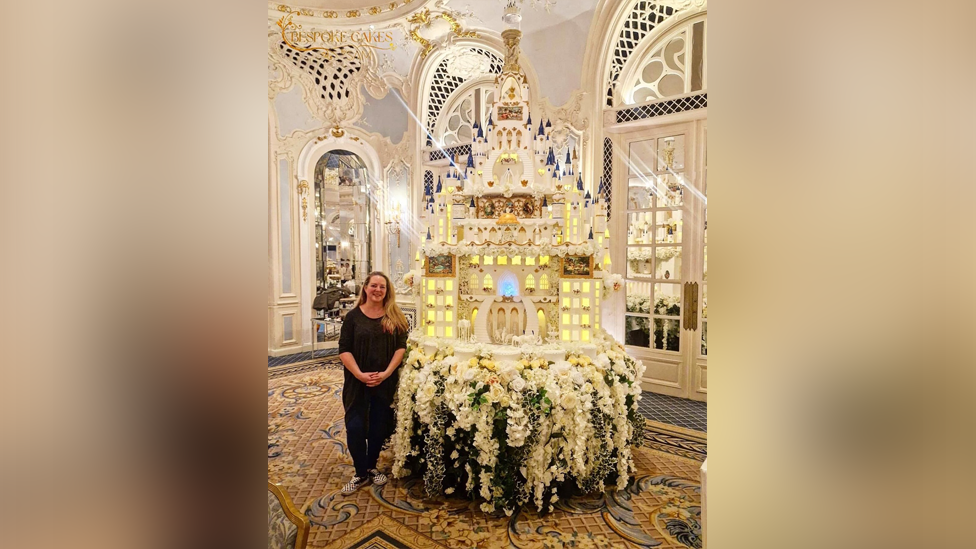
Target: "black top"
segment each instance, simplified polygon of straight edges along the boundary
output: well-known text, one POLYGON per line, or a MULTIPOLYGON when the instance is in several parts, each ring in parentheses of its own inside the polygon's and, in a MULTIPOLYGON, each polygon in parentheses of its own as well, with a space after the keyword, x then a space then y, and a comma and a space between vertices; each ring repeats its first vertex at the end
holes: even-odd
POLYGON ((350 352, 362 372, 381 372, 386 370, 397 350, 406 348, 407 332, 392 334, 383 331, 382 317, 373 319, 363 313, 357 306, 346 314, 341 329, 338 349, 339 353, 350 352))

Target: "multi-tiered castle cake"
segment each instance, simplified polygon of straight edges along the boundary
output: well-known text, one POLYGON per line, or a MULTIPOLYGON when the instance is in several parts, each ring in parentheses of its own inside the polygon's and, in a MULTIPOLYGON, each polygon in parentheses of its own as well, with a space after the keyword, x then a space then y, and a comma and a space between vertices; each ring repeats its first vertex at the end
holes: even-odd
POLYGON ((502 71, 495 79, 494 101, 483 128, 476 121, 469 153, 455 161, 447 157, 446 167, 430 161, 425 169, 437 174, 435 187, 426 191, 423 217, 427 229, 421 251, 423 263, 419 281, 415 281, 420 332, 424 335, 500 344, 536 340, 589 342, 600 325, 600 301, 603 288, 603 274, 609 264, 605 205, 585 191, 576 150, 566 146, 564 163, 560 164, 552 144, 552 124, 548 120, 535 127, 530 114, 530 89, 518 62, 520 31, 511 28, 502 33, 507 53, 502 71))

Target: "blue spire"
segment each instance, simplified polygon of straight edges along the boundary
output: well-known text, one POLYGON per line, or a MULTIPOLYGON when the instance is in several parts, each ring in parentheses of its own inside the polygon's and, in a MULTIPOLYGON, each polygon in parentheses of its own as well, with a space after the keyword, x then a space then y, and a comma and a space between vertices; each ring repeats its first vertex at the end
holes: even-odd
POLYGON ((556 162, 555 161, 553 149, 550 147, 547 157, 546 164, 546 166, 550 166, 555 164, 556 162))
POLYGON ((428 229, 426 239, 427 241, 431 241, 432 239, 432 237, 429 226, 428 229))
POLYGON ((564 163, 565 166, 571 166, 571 161, 569 149, 567 147, 566 157, 564 163))
POLYGON ((538 130, 538 134, 539 136, 543 136, 545 134, 544 131, 543 123, 540 121, 538 130))
POLYGON ((579 191, 583 191, 583 184, 580 176, 579 178, 578 176, 577 186, 577 190, 579 191))
POLYGON ((475 122, 474 120, 473 128, 476 129, 480 128, 480 126, 477 120, 475 122))
POLYGON ((442 191, 442 184, 441 177, 442 176, 438 175, 438 179, 437 186, 436 185, 435 193, 441 193, 442 191))
POLYGON ((591 200, 592 199, 591 195, 589 191, 586 191, 585 197, 583 197, 587 200, 591 200))
POLYGON ((591 226, 589 233, 588 240, 592 240, 591 241, 594 239, 593 230, 591 226))
POLYGON ((546 125, 546 128, 550 128, 552 125, 551 126, 551 121, 547 119, 546 125))
POLYGON ((481 127, 478 127, 476 137, 479 138, 484 138, 484 135, 481 127))
POLYGON ((531 128, 532 123, 531 118, 531 113, 529 113, 527 118, 526 125, 526 126, 531 128))
POLYGON ((560 175, 563 175, 561 170, 560 167, 558 160, 557 160, 555 164, 555 168, 554 168, 556 172, 560 173, 560 175))
POLYGON ((547 198, 544 196, 542 205, 540 206, 543 208, 548 208, 549 204, 548 206, 547 198))
POLYGON ((494 126, 493 125, 493 122, 492 117, 490 111, 489 113, 489 118, 487 122, 487 126, 490 127, 494 126))
POLYGON ((466 168, 474 168, 473 154, 469 150, 469 154, 467 159, 466 168))
POLYGON ((476 207, 475 202, 473 198, 474 197, 472 197, 469 204, 469 208, 474 208, 476 207))

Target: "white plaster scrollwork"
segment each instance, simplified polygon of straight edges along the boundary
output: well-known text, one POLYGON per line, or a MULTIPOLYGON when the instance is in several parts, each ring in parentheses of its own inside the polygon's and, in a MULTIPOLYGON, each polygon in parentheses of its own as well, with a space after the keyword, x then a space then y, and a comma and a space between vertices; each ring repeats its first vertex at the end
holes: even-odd
POLYGON ((542 111, 544 119, 552 121, 553 129, 551 134, 554 148, 560 149, 566 146, 567 140, 572 133, 578 135, 582 133, 585 140, 586 131, 589 127, 589 119, 583 116, 583 100, 587 93, 582 90, 575 90, 569 100, 563 105, 559 107, 553 107, 549 102, 548 98, 544 98, 541 102, 542 111))
POLYGON ((273 26, 268 33, 269 63, 269 96, 273 98, 275 93, 291 87, 292 81, 296 81, 302 86, 303 98, 311 113, 327 125, 349 126, 362 115, 365 102, 361 86, 377 99, 384 97, 388 91, 388 85, 379 75, 376 54, 369 49, 350 43, 309 51, 297 51, 286 44, 273 26))

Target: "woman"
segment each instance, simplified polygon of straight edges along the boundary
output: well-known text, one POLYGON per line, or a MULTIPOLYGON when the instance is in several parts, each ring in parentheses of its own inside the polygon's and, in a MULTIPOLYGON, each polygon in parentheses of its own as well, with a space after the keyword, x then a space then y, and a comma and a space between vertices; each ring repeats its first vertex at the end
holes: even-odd
POLYGON ((394 430, 395 417, 392 407, 397 389, 398 378, 397 369, 405 354, 408 325, 406 318, 396 303, 389 278, 381 272, 373 272, 367 276, 356 305, 345 317, 339 338, 339 357, 345 368, 343 394, 348 447, 355 466, 355 477, 341 489, 347 496, 369 482, 379 485, 387 483, 387 477, 375 468, 381 448, 394 430))

